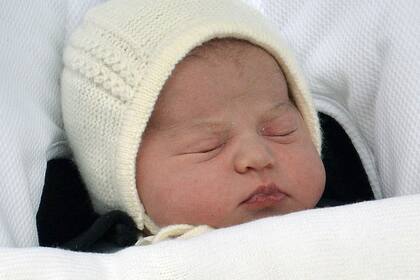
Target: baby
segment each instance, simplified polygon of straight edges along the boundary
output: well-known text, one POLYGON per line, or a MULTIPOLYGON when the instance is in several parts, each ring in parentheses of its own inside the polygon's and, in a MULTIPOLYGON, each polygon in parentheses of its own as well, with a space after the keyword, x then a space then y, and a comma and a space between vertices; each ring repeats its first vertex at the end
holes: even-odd
POLYGON ((65 128, 75 158, 96 210, 101 213, 116 209, 125 211, 132 217, 138 228, 149 241, 157 241, 156 236, 182 236, 202 225, 217 228, 230 226, 269 216, 279 215, 315 207, 322 194, 325 182, 325 173, 320 157, 320 134, 318 120, 310 97, 292 58, 276 33, 256 11, 237 0, 195 1, 156 1, 120 0, 107 2, 88 13, 82 26, 74 33, 64 54, 65 67, 62 79, 62 105, 65 128))

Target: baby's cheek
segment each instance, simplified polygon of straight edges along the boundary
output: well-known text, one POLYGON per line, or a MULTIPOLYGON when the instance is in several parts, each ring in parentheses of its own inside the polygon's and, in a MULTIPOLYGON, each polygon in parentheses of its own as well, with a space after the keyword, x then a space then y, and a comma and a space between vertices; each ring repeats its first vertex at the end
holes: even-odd
POLYGON ((301 203, 304 208, 312 208, 316 205, 323 193, 325 185, 325 170, 322 162, 318 154, 315 149, 307 148, 301 151, 304 151, 300 155, 298 162, 295 162, 295 168, 291 169, 289 174, 293 174, 295 183, 294 186, 296 189, 290 191, 295 192, 295 199, 301 203))
POLYGON ((212 226, 216 226, 221 222, 219 221, 223 215, 223 213, 222 208, 217 206, 218 205, 210 205, 199 204, 202 206, 195 209, 190 213, 192 213, 191 220, 195 222, 197 224, 207 224, 212 226))
POLYGON ((217 189, 216 184, 205 184, 197 185, 193 188, 188 188, 190 191, 184 195, 186 207, 180 208, 178 214, 183 216, 181 217, 185 219, 186 223, 197 224, 206 224, 215 227, 217 227, 221 225, 227 214, 229 206, 231 203, 227 201, 228 197, 223 190, 217 189))
POLYGON ((321 160, 319 158, 316 165, 314 165, 312 178, 309 178, 309 190, 308 194, 311 194, 308 198, 309 207, 307 208, 312 208, 316 206, 316 205, 320 199, 324 191, 325 187, 326 176, 324 167, 321 160))
POLYGON ((318 178, 319 178, 318 186, 319 196, 321 196, 325 189, 326 177, 326 173, 325 168, 321 159, 319 158, 318 157, 319 170, 318 168, 319 172, 318 178))

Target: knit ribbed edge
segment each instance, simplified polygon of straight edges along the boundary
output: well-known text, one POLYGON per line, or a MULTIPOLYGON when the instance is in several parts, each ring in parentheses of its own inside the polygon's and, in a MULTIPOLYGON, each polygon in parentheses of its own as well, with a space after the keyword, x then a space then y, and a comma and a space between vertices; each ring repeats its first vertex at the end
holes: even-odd
POLYGON ((76 69, 97 84, 101 85, 105 90, 110 91, 115 97, 123 102, 126 102, 132 99, 133 89, 139 86, 136 77, 141 74, 136 65, 131 62, 136 60, 136 54, 135 49, 132 45, 125 43, 124 39, 109 31, 105 28, 93 22, 88 22, 88 24, 82 25, 83 30, 78 30, 71 39, 65 51, 65 58, 67 52, 74 51, 79 51, 91 59, 91 63, 88 67, 79 59, 77 55, 73 55, 73 60, 68 62, 69 66, 76 69), (120 50, 124 49, 124 55, 116 53, 115 49, 120 50), (106 80, 114 76, 116 84, 111 84, 114 81, 106 80), (94 38, 86 36, 87 34, 94 34, 94 38), (106 73, 102 72, 106 69, 106 73), (109 86, 105 86, 108 82, 109 86), (102 44, 100 42, 107 42, 102 44))
POLYGON ((245 26, 233 23, 225 23, 219 22, 199 26, 190 30, 180 38, 166 38, 172 40, 171 44, 162 44, 168 47, 150 57, 150 64, 141 82, 137 92, 134 96, 133 102, 128 107, 124 118, 117 150, 115 178, 115 182, 124 203, 124 209, 134 219, 140 230, 145 226, 153 235, 158 232, 159 228, 150 218, 146 216, 144 208, 140 202, 136 187, 136 159, 138 150, 140 146, 140 140, 148 121, 137 116, 144 115, 150 118, 159 93, 175 67, 191 50, 205 42, 215 38, 222 38, 231 37, 245 40, 262 47, 274 56, 284 72, 290 89, 310 133, 313 142, 318 152, 321 153, 321 138, 318 118, 314 108, 310 105, 312 101, 306 86, 287 48, 285 48, 278 37, 273 34, 267 34, 262 30, 258 29, 250 30, 250 26, 245 26), (270 39, 274 37, 278 40, 270 39))
POLYGON ((104 64, 100 57, 94 54, 96 53, 87 52, 80 48, 73 46, 68 46, 64 53, 64 62, 69 69, 76 72, 91 82, 95 84, 95 86, 100 88, 105 92, 114 97, 119 102, 125 103, 131 99, 134 91, 131 86, 126 84, 124 77, 121 77, 120 73, 114 69, 115 67, 111 65, 104 64), (73 57, 84 56, 84 60, 90 62, 87 64, 75 59, 70 59, 69 57, 73 57))

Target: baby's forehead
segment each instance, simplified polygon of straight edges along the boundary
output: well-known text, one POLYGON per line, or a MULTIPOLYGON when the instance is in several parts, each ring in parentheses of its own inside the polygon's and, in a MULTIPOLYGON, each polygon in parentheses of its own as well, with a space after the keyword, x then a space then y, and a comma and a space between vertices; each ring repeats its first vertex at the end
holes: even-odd
POLYGON ((263 49, 243 40, 231 39, 216 39, 208 42, 196 48, 182 61, 176 67, 161 92, 152 115, 152 122, 158 126, 162 123, 171 123, 178 119, 183 120, 223 113, 234 103, 244 111, 261 107, 266 110, 275 103, 289 101, 287 85, 283 74, 275 59, 263 49))
POLYGON ((185 57, 183 60, 187 60, 196 58, 210 60, 223 61, 227 59, 235 61, 240 61, 241 59, 245 59, 249 51, 264 50, 260 47, 242 39, 232 38, 216 38, 211 40, 207 41, 191 50, 185 57))

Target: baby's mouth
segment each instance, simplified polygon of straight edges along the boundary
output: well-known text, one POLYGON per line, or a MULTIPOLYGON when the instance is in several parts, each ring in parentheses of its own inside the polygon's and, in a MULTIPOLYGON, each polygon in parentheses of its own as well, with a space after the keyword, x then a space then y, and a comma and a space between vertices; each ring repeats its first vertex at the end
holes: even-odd
POLYGON ((285 193, 281 192, 279 188, 274 184, 269 184, 271 185, 261 186, 259 187, 252 193, 243 201, 242 200, 241 204, 257 206, 269 206, 276 203, 280 202, 286 195, 285 193))

